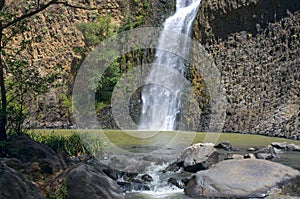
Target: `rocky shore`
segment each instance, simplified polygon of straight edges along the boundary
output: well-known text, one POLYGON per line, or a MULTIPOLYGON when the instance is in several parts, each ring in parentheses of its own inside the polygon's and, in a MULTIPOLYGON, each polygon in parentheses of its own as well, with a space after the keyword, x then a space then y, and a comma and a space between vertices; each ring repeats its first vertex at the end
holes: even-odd
POLYGON ((1 148, 0 155, 0 194, 1 198, 49 198, 54 197, 78 199, 83 198, 126 198, 126 193, 132 191, 140 191, 151 190, 155 179, 145 168, 150 166, 160 168, 157 175, 169 174, 165 183, 184 190, 185 194, 192 197, 228 197, 239 198, 276 196, 280 195, 291 196, 300 196, 300 189, 296 185, 300 183, 300 172, 290 167, 269 160, 287 150, 300 151, 300 145, 275 142, 263 148, 250 147, 247 154, 238 154, 238 150, 225 141, 216 145, 209 143, 198 143, 187 148, 179 154, 177 158, 173 156, 160 157, 149 154, 141 154, 134 157, 111 157, 110 164, 106 164, 96 159, 86 156, 68 157, 63 154, 56 153, 48 147, 34 141, 25 136, 11 138, 1 148), (125 165, 133 170, 122 171, 115 168, 116 163, 125 165))

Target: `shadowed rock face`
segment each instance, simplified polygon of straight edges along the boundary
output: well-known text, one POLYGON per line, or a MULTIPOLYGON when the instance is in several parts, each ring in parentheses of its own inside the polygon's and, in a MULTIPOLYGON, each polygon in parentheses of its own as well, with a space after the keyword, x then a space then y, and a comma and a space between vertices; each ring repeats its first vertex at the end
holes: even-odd
POLYGON ((18 173, 14 170, 10 168, 0 161, 0 198, 4 198, 21 199, 25 198, 28 199, 40 199, 42 198, 38 189, 35 185, 34 185, 22 175, 18 173))
MULTIPOLYGON (((300 139, 299 124, 299 80, 299 41, 299 34, 300 2, 293 0, 218 0, 208 0, 203 2, 194 25, 193 35, 195 39, 205 46, 206 50, 211 54, 222 76, 224 91, 227 100, 226 119, 223 131, 226 132, 249 133, 280 137, 286 137, 294 139, 300 139)), ((204 121, 200 122, 199 129, 203 131, 207 130, 206 115, 211 114, 205 109, 210 109, 199 96, 199 100, 203 107, 203 115, 204 121)), ((192 79, 196 88, 201 88, 201 79, 198 73, 192 79)))
POLYGON ((229 160, 223 161, 217 164, 212 168, 204 171, 200 171, 196 174, 193 177, 187 184, 185 190, 186 194, 192 197, 236 197, 234 198, 243 197, 262 197, 266 195, 269 190, 281 184, 286 184, 300 175, 299 171, 281 164, 276 163, 264 160, 250 159, 245 160, 229 160))
POLYGON ((11 138, 4 148, 4 151, 5 157, 11 158, 15 158, 19 159, 22 163, 31 164, 35 164, 38 166, 42 173, 49 174, 53 174, 57 172, 62 169, 66 164, 63 158, 60 158, 52 149, 33 140, 25 136, 18 136, 20 137, 15 137, 11 138))
POLYGON ((65 181, 68 192, 68 198, 73 199, 71 198, 81 199, 90 198, 101 199, 105 198, 106 199, 116 199, 114 198, 122 199, 124 198, 123 194, 116 182, 101 172, 97 170, 93 167, 89 165, 80 163, 80 164, 75 165, 67 170, 56 179, 58 181, 65 181))

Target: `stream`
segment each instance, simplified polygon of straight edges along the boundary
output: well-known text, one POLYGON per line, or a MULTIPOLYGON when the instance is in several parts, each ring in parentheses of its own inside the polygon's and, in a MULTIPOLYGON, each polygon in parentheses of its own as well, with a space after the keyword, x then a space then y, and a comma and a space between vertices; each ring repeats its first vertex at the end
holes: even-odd
MULTIPOLYGON (((106 131, 106 137, 116 146, 129 153, 122 153, 124 154, 111 152, 108 156, 104 157, 101 161, 112 167, 130 172, 136 172, 142 174, 148 174, 154 179, 150 184, 150 191, 134 191, 126 193, 126 197, 130 199, 139 199, 143 198, 147 199, 164 198, 180 199, 189 198, 188 196, 184 195, 183 190, 176 187, 168 183, 168 179, 171 177, 177 177, 180 173, 168 172, 163 171, 167 165, 178 157, 186 146, 178 144, 177 146, 168 147, 167 142, 169 142, 171 136, 178 133, 174 131, 167 131, 161 132, 157 135, 151 138, 142 139, 127 135, 121 131, 106 131), (155 137, 159 137, 160 142, 154 142, 155 137)), ((251 147, 263 147, 275 142, 283 142, 300 144, 300 140, 292 140, 255 135, 243 134, 235 134, 227 133, 215 134, 219 136, 217 143, 224 141, 228 141, 231 143, 235 150, 231 151, 226 151, 222 149, 218 149, 219 153, 219 161, 223 159, 229 153, 243 155, 249 153, 247 149, 251 147)), ((279 158, 273 158, 272 161, 278 162, 300 170, 300 152, 292 151, 283 151, 283 153, 279 153, 279 158)), ((204 142, 207 133, 196 133, 194 139, 191 144, 195 143, 204 142)), ((190 139, 191 132, 180 132, 181 140, 190 139)))

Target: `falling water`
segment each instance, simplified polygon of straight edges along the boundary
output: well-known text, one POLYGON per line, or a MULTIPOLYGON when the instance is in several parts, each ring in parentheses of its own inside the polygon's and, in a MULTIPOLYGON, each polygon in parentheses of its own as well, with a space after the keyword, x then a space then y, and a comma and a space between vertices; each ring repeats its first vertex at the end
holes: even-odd
POLYGON ((181 82, 177 78, 173 76, 171 71, 175 70, 183 75, 185 70, 184 59, 177 55, 170 53, 173 49, 181 48, 179 54, 189 53, 190 45, 188 41, 188 37, 191 33, 192 25, 199 7, 201 0, 177 0, 176 5, 176 10, 175 14, 167 19, 164 24, 164 28, 160 36, 157 50, 151 70, 145 82, 148 86, 145 87, 142 92, 142 100, 143 104, 139 127, 140 130, 146 129, 153 130, 176 130, 176 122, 180 113, 180 99, 179 95, 182 88, 181 82), (170 41, 170 31, 177 33, 181 33, 185 34, 187 38, 183 41, 179 34, 177 40, 173 38, 177 34, 172 34, 172 41, 170 41), (169 90, 167 85, 176 85, 176 89, 169 90))

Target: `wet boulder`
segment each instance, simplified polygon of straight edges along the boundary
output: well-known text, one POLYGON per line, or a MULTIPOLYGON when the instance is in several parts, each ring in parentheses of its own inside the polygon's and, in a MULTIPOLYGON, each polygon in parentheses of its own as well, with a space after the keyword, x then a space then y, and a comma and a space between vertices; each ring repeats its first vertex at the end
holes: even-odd
POLYGON ((28 199, 42 199, 42 197, 37 187, 28 180, 22 175, 6 165, 6 164, 1 161, 0 162, 0 198, 4 198, 21 199, 25 198, 28 199))
POLYGON ((192 172, 194 173, 198 171, 207 169, 212 165, 218 162, 218 153, 216 149, 215 149, 213 145, 198 143, 186 148, 183 152, 181 156, 178 158, 177 163, 178 166, 183 168, 185 171, 192 172))
POLYGON ((287 143, 285 142, 272 142, 271 145, 272 146, 275 148, 280 149, 286 149, 287 147, 287 143))
POLYGON ((152 176, 151 176, 148 174, 144 174, 141 176, 141 180, 145 182, 152 182, 153 180, 152 176))
POLYGON ((275 157, 278 157, 276 151, 273 146, 269 145, 267 146, 256 151, 255 151, 254 155, 255 153, 256 158, 261 159, 269 160, 275 157))
POLYGON ((186 194, 192 197, 212 197, 239 198, 260 197, 264 197, 269 190, 283 184, 283 185, 287 184, 300 175, 300 171, 281 164, 265 160, 253 159, 244 159, 242 160, 228 160, 220 162, 213 167, 207 170, 197 172, 188 182, 184 190, 186 194))
POLYGON ((300 145, 292 144, 288 144, 287 146, 287 150, 292 151, 300 151, 300 145))
POLYGON ((120 187, 120 188, 123 192, 136 191, 149 191, 150 189, 149 185, 141 183, 134 182, 122 181, 117 181, 117 183, 120 187))
POLYGON ((183 181, 179 179, 177 179, 173 177, 172 177, 168 179, 168 183, 173 185, 181 189, 183 189, 185 185, 183 181))

